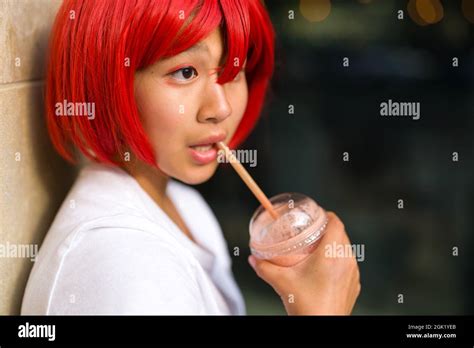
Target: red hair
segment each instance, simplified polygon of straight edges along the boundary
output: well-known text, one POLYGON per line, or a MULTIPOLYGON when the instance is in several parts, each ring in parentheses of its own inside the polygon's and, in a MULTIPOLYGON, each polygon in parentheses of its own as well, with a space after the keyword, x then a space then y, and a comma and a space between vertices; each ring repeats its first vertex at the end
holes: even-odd
POLYGON ((274 33, 270 19, 260 0, 99 0, 65 0, 59 10, 52 30, 46 84, 46 118, 49 135, 55 148, 64 158, 74 163, 74 145, 88 157, 99 162, 119 164, 115 157, 128 147, 140 159, 151 165, 156 165, 156 158, 141 123, 135 100, 133 84, 135 71, 147 67, 162 58, 178 54, 204 38, 220 25, 223 30, 227 55, 218 83, 222 84, 232 80, 242 68, 233 64, 236 57, 242 63, 247 59, 246 74, 249 90, 248 104, 243 117, 229 145, 234 148, 247 137, 258 120, 274 64, 274 33), (65 101, 76 103, 95 103, 95 118, 79 117, 58 117, 55 112, 55 104, 65 101))

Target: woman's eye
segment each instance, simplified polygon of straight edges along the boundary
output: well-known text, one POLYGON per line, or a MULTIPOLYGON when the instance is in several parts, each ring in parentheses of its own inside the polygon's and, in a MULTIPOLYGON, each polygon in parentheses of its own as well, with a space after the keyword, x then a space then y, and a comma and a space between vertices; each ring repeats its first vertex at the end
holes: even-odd
POLYGON ((171 73, 170 75, 174 78, 181 81, 189 81, 198 76, 198 74, 195 68, 191 67, 185 67, 171 73))

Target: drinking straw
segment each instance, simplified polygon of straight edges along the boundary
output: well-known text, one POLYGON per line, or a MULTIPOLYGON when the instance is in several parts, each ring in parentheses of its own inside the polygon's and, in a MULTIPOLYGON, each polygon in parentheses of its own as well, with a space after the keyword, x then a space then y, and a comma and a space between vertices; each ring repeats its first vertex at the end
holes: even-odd
POLYGON ((261 204, 268 212, 274 219, 278 219, 278 215, 274 209, 273 206, 267 197, 260 188, 247 171, 237 159, 227 146, 222 142, 218 142, 217 145, 224 152, 227 159, 240 177, 252 192, 261 204))

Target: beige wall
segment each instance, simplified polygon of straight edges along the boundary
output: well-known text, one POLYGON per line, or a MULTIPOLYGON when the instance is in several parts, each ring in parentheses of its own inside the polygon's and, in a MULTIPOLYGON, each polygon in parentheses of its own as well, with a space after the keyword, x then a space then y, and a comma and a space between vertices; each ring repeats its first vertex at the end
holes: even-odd
POLYGON ((14 257, 13 250, 19 251, 24 244, 39 245, 47 230, 75 175, 75 170, 56 155, 48 139, 43 118, 43 108, 44 66, 47 41, 51 25, 60 2, 56 0, 0 0, 0 189, 0 248, 4 249, 0 256, 0 314, 19 314, 21 300, 28 275, 33 263, 29 258, 14 257))

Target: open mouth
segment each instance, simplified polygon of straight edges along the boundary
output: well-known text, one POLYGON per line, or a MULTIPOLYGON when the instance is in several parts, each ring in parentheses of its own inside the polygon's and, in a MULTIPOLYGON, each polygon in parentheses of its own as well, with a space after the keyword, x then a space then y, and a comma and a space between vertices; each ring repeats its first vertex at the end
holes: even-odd
POLYGON ((217 143, 225 140, 227 134, 220 132, 222 133, 212 135, 195 142, 195 145, 191 145, 188 147, 190 155, 194 162, 201 165, 210 163, 217 160, 218 148, 217 143))
POLYGON ((216 160, 217 158, 218 149, 216 143, 201 145, 189 146, 190 154, 195 163, 203 165, 208 164, 216 160))
POLYGON ((193 149, 199 152, 206 152, 216 147, 216 144, 214 142, 213 144, 201 145, 193 146, 189 146, 193 149))

